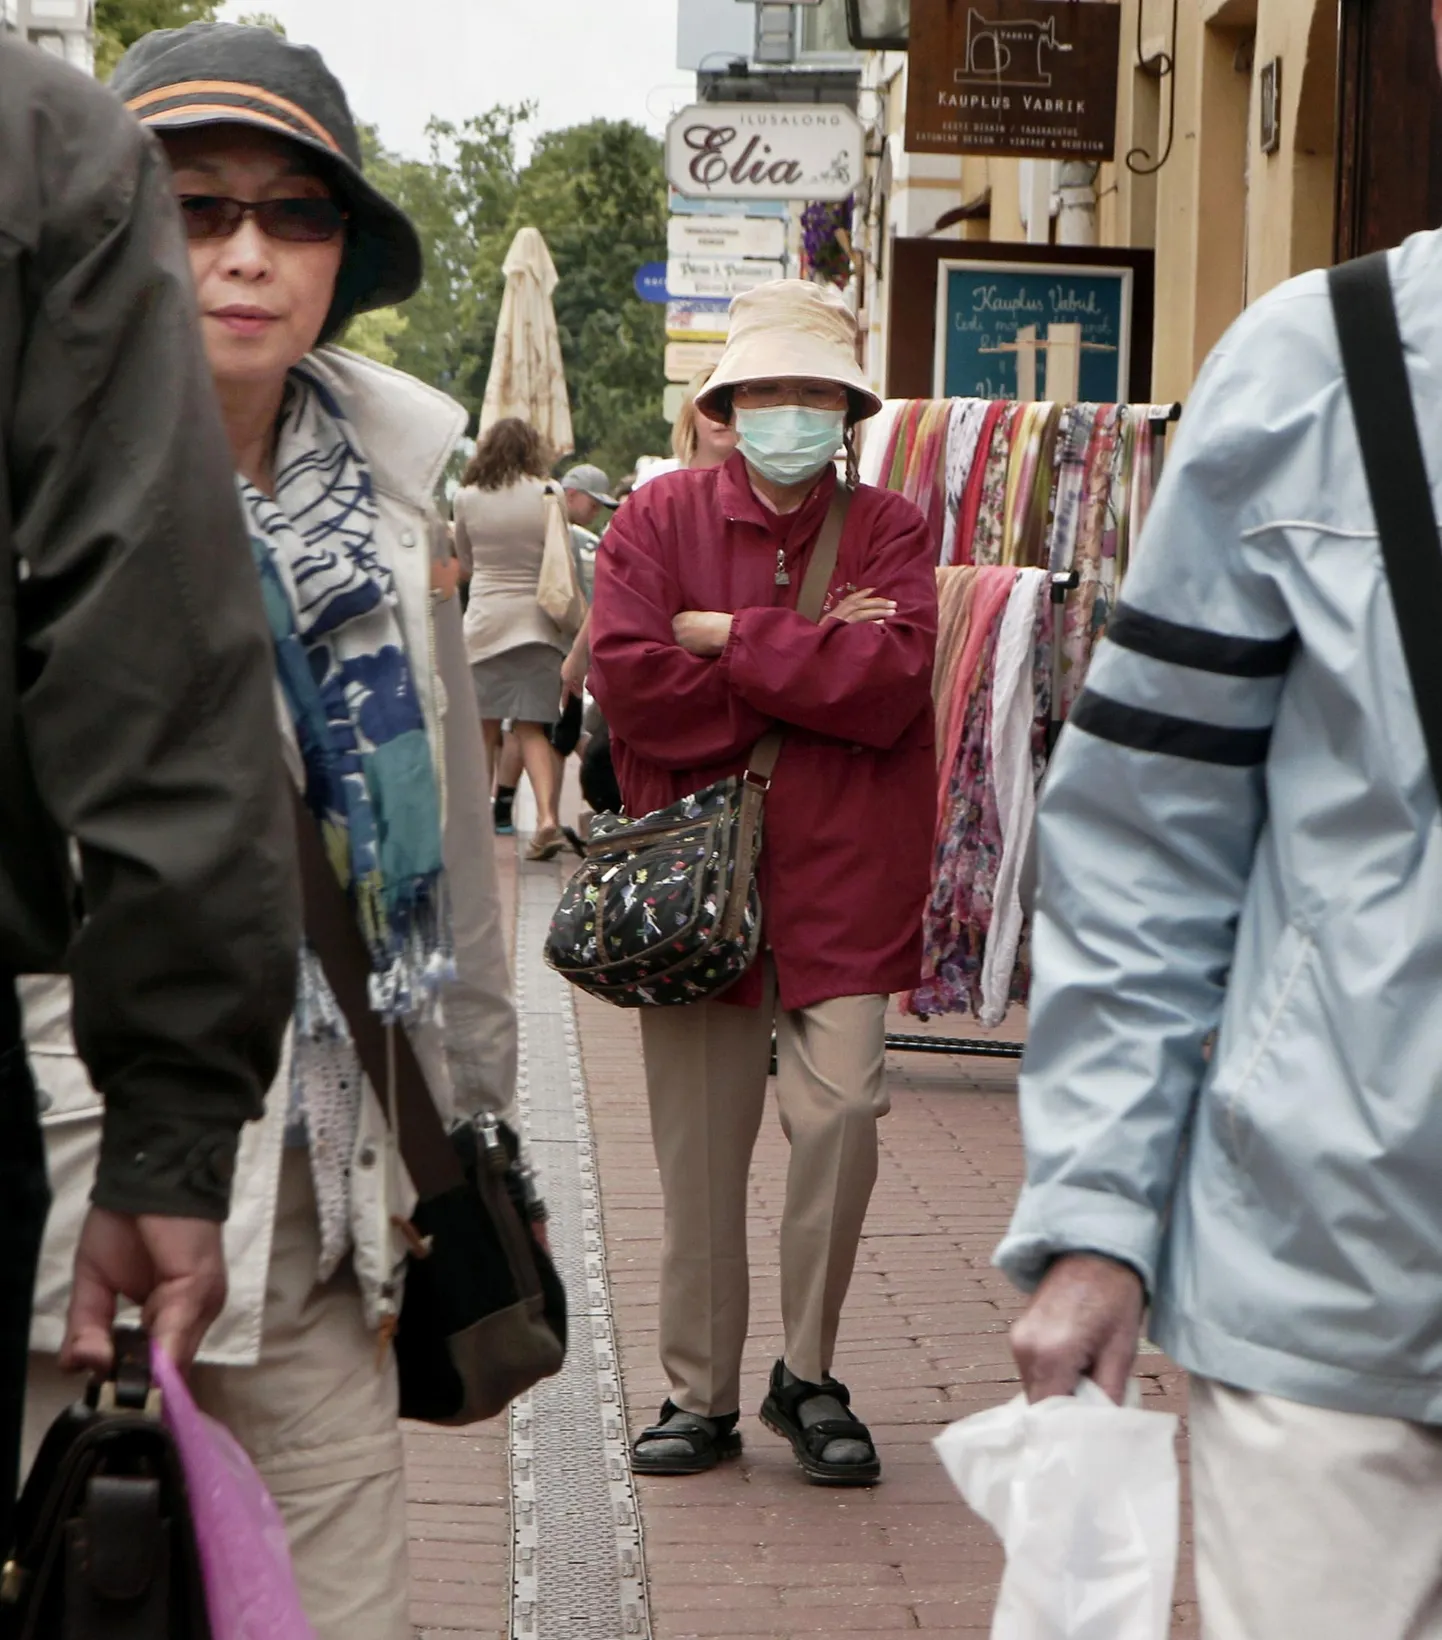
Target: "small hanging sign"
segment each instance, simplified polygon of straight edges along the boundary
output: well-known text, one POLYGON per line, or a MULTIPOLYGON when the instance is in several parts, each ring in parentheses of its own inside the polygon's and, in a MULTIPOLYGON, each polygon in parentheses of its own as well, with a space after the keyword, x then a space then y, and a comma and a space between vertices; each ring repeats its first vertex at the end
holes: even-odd
POLYGON ((1097 0, 912 0, 905 143, 907 151, 1105 161, 1114 158, 1120 53, 1121 6, 1097 0))
POLYGON ((1281 90, 1282 80, 1282 60, 1275 58, 1263 65, 1260 77, 1260 144, 1263 154, 1271 155, 1280 151, 1282 136, 1281 90))

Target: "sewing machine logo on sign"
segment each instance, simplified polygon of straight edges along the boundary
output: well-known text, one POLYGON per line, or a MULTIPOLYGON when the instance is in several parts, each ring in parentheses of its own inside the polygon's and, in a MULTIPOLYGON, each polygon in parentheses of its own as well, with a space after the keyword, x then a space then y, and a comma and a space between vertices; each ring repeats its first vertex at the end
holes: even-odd
POLYGON ((1115 150, 1117 89, 1120 69, 1120 6, 1065 0, 912 0, 905 147, 911 152, 1015 155, 1046 159, 1061 158, 1112 159, 1115 150))
POLYGON ((989 18, 972 8, 968 14, 966 30, 966 52, 963 66, 954 72, 957 85, 977 84, 1045 90, 1052 89, 1055 77, 1048 66, 1052 53, 1072 51, 1071 43, 1057 39, 1057 17, 1011 21, 989 18))

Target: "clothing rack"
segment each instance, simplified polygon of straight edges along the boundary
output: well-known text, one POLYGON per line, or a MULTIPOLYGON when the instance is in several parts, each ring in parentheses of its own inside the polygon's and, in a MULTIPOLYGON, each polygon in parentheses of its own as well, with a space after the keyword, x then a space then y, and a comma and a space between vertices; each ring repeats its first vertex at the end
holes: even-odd
MULTIPOLYGON (((918 1033, 887 1033, 885 1046, 888 1051, 933 1055, 1015 1060, 1023 1056, 1025 1044, 985 1038, 935 1037, 918 1033)), ((1053 752, 1062 727, 1056 708, 1061 695, 1062 646, 1054 639, 1052 647, 1052 710, 1047 736, 1048 756, 1053 752)), ((1068 594, 1079 585, 1079 575, 1075 571, 1050 575, 1050 598, 1054 614, 1053 628, 1055 633, 1059 625, 1057 618, 1068 594)))
MULTIPOLYGON (((1014 1061, 1023 1058, 1025 1043, 984 1038, 952 1037, 899 1032, 886 1034, 885 1045, 888 1051, 940 1056, 1014 1061)), ((1053 612, 1052 668, 1052 705, 1047 737, 1048 757, 1054 750, 1063 725, 1058 712, 1061 695, 1063 657, 1060 639, 1061 613, 1069 594, 1078 587, 1081 577, 1074 571, 1050 575, 1049 593, 1053 612)), ((1159 424, 1173 424, 1180 421, 1183 406, 1175 403, 1151 406, 1147 420, 1159 424)))

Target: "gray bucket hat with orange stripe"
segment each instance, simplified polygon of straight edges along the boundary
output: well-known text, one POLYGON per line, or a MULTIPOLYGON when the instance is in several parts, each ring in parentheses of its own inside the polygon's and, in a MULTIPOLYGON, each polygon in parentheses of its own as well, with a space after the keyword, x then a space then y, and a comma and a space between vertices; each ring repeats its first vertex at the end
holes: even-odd
POLYGON ((199 22, 180 29, 155 31, 141 38, 124 54, 111 79, 111 87, 144 124, 159 132, 219 124, 248 125, 282 135, 312 154, 349 213, 347 250, 322 339, 333 336, 353 314, 400 303, 416 292, 423 274, 422 246, 410 218, 366 180, 357 132, 343 88, 313 48, 294 43, 263 27, 199 22))

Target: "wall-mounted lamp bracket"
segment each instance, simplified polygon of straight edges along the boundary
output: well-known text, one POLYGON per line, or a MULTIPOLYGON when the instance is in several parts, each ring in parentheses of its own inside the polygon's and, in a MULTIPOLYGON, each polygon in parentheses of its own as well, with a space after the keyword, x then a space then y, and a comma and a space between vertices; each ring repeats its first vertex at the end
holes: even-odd
POLYGON ((1139 146, 1130 150, 1125 157, 1126 167, 1137 176, 1153 176, 1167 163, 1174 145, 1176 115, 1176 57, 1178 30, 1179 0, 1173 0, 1168 49, 1154 51, 1148 56, 1143 40, 1144 6, 1139 2, 1137 12, 1136 69, 1159 83, 1165 80, 1171 81, 1168 103, 1166 138, 1160 157, 1154 158, 1146 148, 1139 146))

